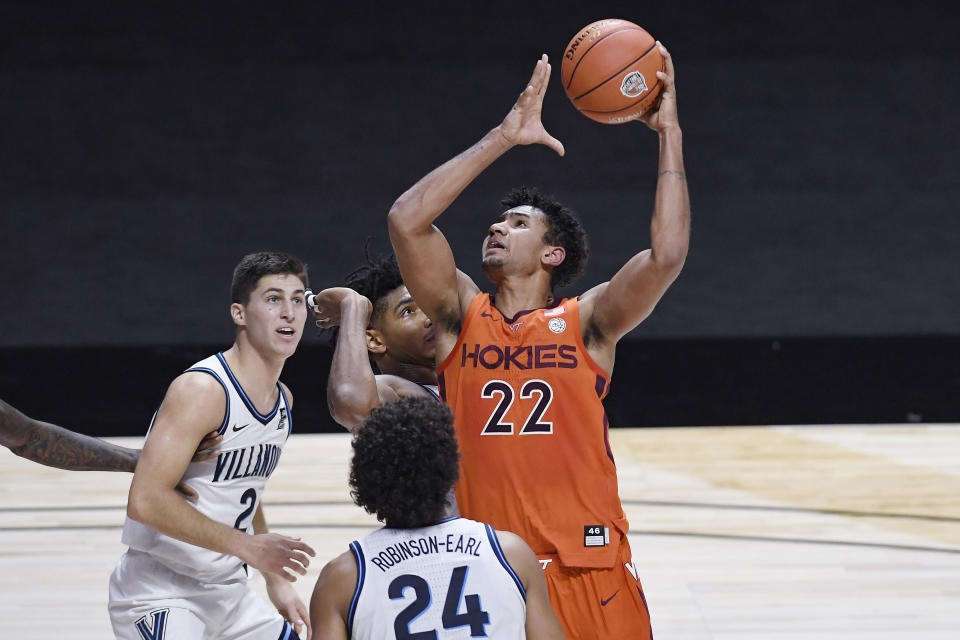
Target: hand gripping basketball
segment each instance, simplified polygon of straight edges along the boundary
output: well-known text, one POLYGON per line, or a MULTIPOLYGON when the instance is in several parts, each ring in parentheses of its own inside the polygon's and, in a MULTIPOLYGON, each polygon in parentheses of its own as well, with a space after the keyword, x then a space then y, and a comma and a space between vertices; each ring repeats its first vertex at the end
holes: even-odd
POLYGON ((621 124, 640 119, 655 103, 664 87, 659 73, 665 69, 662 48, 647 31, 630 21, 618 19, 605 19, 594 22, 580 30, 566 46, 561 66, 561 78, 565 92, 575 108, 588 118, 606 124, 621 124))
POLYGON ((663 86, 663 89, 656 104, 640 118, 647 126, 656 131, 662 131, 679 126, 678 118, 674 68, 672 58, 666 48, 658 40, 657 45, 664 61, 664 70, 656 73, 663 86))

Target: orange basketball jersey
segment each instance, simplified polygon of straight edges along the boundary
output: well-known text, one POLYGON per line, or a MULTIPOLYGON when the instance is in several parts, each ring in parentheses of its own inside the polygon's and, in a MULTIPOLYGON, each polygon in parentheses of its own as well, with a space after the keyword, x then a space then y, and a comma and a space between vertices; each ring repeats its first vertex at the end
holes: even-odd
POLYGON ((520 535, 537 554, 557 554, 564 565, 576 567, 611 567, 615 562, 621 533, 629 528, 619 498, 615 465, 608 441, 608 422, 601 402, 609 390, 609 376, 589 357, 581 337, 577 298, 564 299, 549 308, 520 313, 508 320, 493 305, 489 294, 482 293, 471 303, 456 345, 437 370, 441 396, 453 410, 461 460, 461 476, 455 492, 462 515, 520 535))

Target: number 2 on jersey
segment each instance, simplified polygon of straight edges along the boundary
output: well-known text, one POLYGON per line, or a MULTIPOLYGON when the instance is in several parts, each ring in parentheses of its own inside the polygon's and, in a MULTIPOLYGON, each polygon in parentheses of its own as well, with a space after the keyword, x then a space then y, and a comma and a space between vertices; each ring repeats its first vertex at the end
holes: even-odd
POLYGON ((246 531, 246 525, 241 526, 242 522, 253 512, 257 497, 256 490, 252 488, 249 488, 242 494, 240 502, 247 507, 247 508, 240 513, 235 522, 234 528, 241 530, 246 531))
MULTIPOLYGON (((553 388, 544 380, 535 379, 526 381, 521 387, 519 395, 520 399, 530 399, 537 393, 539 398, 536 404, 529 414, 520 431, 520 435, 541 434, 553 434, 553 422, 541 420, 553 400, 553 388)), ((507 382, 502 380, 491 380, 485 384, 481 391, 482 398, 490 399, 499 396, 499 401, 487 421, 480 435, 512 435, 514 431, 514 423, 502 420, 513 404, 515 396, 513 387, 507 382)))
MULTIPOLYGON (((486 637, 485 627, 489 622, 489 614, 481 609, 480 599, 478 594, 463 595, 468 566, 457 566, 452 572, 446 596, 441 620, 444 629, 453 629, 465 626, 470 626, 471 637, 486 637), (466 604, 465 613, 459 613, 461 600, 466 604)), ((394 630, 396 640, 438 640, 437 630, 412 632, 409 627, 411 622, 419 616, 430 606, 432 599, 428 583, 421 576, 410 574, 403 574, 394 579, 388 587, 388 594, 391 599, 403 598, 405 589, 409 587, 414 590, 415 600, 396 616, 394 630)))

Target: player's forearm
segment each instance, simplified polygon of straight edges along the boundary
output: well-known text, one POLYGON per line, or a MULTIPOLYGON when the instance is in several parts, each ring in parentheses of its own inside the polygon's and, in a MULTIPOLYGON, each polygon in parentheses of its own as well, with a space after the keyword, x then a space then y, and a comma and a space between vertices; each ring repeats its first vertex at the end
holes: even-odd
POLYGON ((665 267, 679 271, 685 260, 689 244, 690 222, 690 203, 682 152, 682 133, 678 126, 660 132, 660 150, 658 176, 654 210, 651 226, 652 259, 665 267))
POLYGON ((110 471, 133 472, 136 466, 140 451, 112 444, 96 438, 75 433, 48 423, 40 423, 42 428, 26 446, 11 449, 15 454, 45 465, 67 470, 80 471, 110 471))
POLYGON ((433 222, 480 173, 513 146, 500 132, 499 126, 486 134, 482 139, 465 151, 442 165, 428 174, 398 198, 391 209, 388 218, 391 234, 410 235, 425 232, 433 222))
MULTIPOLYGON (((251 520, 251 524, 255 535, 269 533, 269 528, 262 508, 262 504, 259 504, 251 520)), ((286 582, 284 579, 277 575, 266 571, 261 571, 269 591, 280 582, 286 582)))
POLYGON ((341 309, 340 329, 329 375, 327 393, 329 409, 332 417, 340 424, 349 430, 359 425, 372 409, 380 405, 376 379, 370 364, 365 333, 368 320, 368 315, 361 303, 350 300, 345 302, 341 309))
POLYGON ((76 433, 53 424, 38 421, 26 416, 0 399, 0 426, 1 442, 17 455, 40 464, 68 470, 81 471, 117 471, 132 472, 136 465, 140 451, 118 446, 96 438, 76 433))
POLYGON ((250 536, 244 532, 212 520, 191 506, 177 494, 173 488, 155 487, 146 488, 137 485, 136 475, 128 499, 127 513, 129 517, 166 535, 188 543, 222 553, 233 555, 244 559, 245 544, 249 541, 250 536))
POLYGON ((252 519, 252 525, 254 534, 262 534, 269 533, 269 529, 262 508, 262 504, 258 504, 257 508, 252 519))

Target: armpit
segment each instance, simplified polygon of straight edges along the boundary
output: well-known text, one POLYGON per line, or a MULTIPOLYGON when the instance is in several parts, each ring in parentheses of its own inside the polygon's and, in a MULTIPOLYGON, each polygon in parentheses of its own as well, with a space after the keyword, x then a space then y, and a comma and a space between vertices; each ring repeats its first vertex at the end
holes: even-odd
POLYGON ((591 318, 583 330, 583 334, 582 336, 585 348, 595 346, 603 342, 605 337, 595 321, 591 318))

